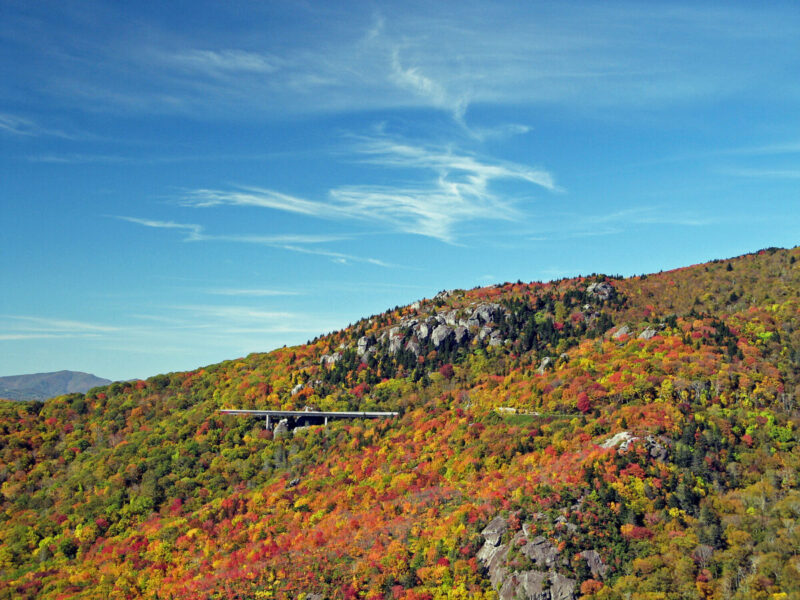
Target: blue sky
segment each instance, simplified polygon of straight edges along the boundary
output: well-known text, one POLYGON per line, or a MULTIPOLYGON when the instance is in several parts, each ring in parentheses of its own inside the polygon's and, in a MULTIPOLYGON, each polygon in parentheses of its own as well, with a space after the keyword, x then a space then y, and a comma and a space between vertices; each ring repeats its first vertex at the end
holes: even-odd
POLYGON ((313 338, 372 314, 451 288, 602 272, 627 275, 672 268, 772 246, 793 246, 800 242, 800 15, 795 3, 658 3, 172 2, 32 2, 7 0, 0 7, 0 269, 5 284, 0 300, 0 376, 73 368, 120 380, 186 369, 313 338))

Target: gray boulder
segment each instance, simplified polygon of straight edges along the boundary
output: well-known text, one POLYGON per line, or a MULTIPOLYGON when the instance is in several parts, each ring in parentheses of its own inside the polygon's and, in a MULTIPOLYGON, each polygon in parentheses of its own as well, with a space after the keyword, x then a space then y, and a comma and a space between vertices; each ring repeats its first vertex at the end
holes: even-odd
POLYGON ((358 356, 362 356, 367 353, 368 349, 372 346, 374 342, 374 338, 371 336, 363 336, 358 339, 357 345, 357 352, 358 356))
POLYGON ((442 290, 435 295, 433 299, 435 301, 439 301, 439 300, 443 301, 450 297, 451 296, 453 292, 450 290, 442 290))
POLYGON ((297 394, 301 391, 306 387, 304 383, 299 383, 293 387, 290 393, 293 396, 297 394))
POLYGON ((633 442, 640 439, 627 431, 622 431, 609 438, 602 443, 599 447, 606 449, 613 448, 619 446, 620 452, 625 452, 633 442))
POLYGON ((475 327, 480 327, 481 323, 480 319, 477 318, 473 316, 472 316, 467 319, 466 320, 464 324, 468 327, 470 328, 475 327))
POLYGON ((553 364, 552 358, 548 357, 543 357, 537 369, 537 373, 544 375, 546 370, 552 368, 552 362, 553 364))
POLYGON ((638 335, 638 339, 649 340, 653 338, 657 333, 656 329, 652 328, 653 327, 648 327, 638 335))
POLYGON ((433 331, 431 337, 433 343, 435 347, 439 347, 442 343, 449 339, 453 334, 453 330, 449 326, 445 325, 438 325, 433 331))
POLYGON ((623 325, 623 326, 617 329, 612 336, 613 339, 617 339, 623 336, 624 335, 629 335, 630 333, 630 329, 627 325, 623 325))
POLYGON ((320 360, 320 363, 324 366, 333 366, 341 359, 341 355, 338 351, 330 355, 323 355, 320 360))
POLYGON ((460 344, 465 343, 469 341, 469 332, 467 328, 463 326, 459 326, 454 330, 454 334, 455 342, 460 345, 460 344))
MULTIPOLYGON (((527 542, 520 550, 521 553, 531 559, 537 567, 544 569, 548 569, 554 565, 558 552, 557 548, 545 538, 542 536, 538 536, 527 542)), ((518 534, 519 539, 523 538, 518 534)))
POLYGON ((594 579, 598 580, 605 577, 605 575, 608 570, 608 566, 603 561, 600 555, 597 551, 592 549, 593 550, 586 550, 581 552, 580 555, 585 559, 594 579))
POLYGON ((663 462, 667 460, 669 452, 668 447, 660 440, 654 436, 648 435, 645 440, 650 456, 659 462, 663 462))
POLYGON ((496 330, 491 333, 489 340, 489 346, 501 346, 503 343, 502 334, 496 330))
POLYGON ((500 516, 497 516, 489 522, 485 528, 480 532, 488 544, 495 546, 499 545, 500 540, 508 528, 508 524, 506 519, 500 516))
POLYGON ((573 600, 575 597, 576 580, 567 577, 557 573, 550 573, 550 579, 551 585, 549 590, 550 594, 550 600, 573 600))
POLYGON ((587 292, 591 295, 601 300, 607 300, 615 296, 615 289, 607 282, 598 282, 590 284, 587 288, 587 292))
POLYGON ((575 596, 576 581, 554 572, 547 573, 535 570, 514 573, 505 580, 499 591, 499 599, 504 600, 573 600, 575 596))
POLYGON ((274 426, 273 435, 274 437, 278 437, 285 436, 289 434, 289 430, 288 419, 281 419, 275 427, 274 426))
POLYGON ((504 312, 503 308, 498 304, 492 303, 480 304, 473 312, 472 318, 477 319, 485 323, 496 322, 504 312))
POLYGON ((406 345, 406 350, 412 352, 415 356, 419 356, 421 351, 421 347, 420 347, 419 343, 411 339, 406 345))

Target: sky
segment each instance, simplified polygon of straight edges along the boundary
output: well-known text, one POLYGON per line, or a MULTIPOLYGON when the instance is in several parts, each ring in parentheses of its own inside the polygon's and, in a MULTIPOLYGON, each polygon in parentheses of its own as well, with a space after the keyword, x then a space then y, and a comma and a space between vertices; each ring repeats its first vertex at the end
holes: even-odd
POLYGON ((800 244, 800 13, 795 2, 525 2, 72 2, 5 0, 0 5, 0 336, 0 376, 71 369, 122 380, 187 369, 306 341, 379 312, 449 289, 600 273, 630 275, 665 270, 770 247, 800 244))

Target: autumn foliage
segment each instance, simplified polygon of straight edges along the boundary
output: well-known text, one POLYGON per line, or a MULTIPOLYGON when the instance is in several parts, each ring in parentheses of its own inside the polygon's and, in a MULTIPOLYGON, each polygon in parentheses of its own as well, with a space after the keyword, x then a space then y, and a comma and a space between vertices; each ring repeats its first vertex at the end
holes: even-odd
MULTIPOLYGON (((630 279, 596 276, 545 283, 513 283, 465 291, 377 315, 303 345, 208 366, 38 402, 0 402, 0 598, 298 598, 421 599, 497 597, 478 553, 484 541, 480 531, 498 514, 509 520, 505 541, 522 530, 559 548, 552 569, 576 581, 575 598, 625 598, 772 599, 800 597, 800 441, 797 398, 800 362, 800 250, 769 250, 732 259, 630 279), (506 343, 494 346, 476 336, 466 345, 360 357, 354 343, 364 335, 378 336, 403 318, 496 302, 508 310, 496 326, 506 343), (338 421, 277 436, 260 420, 221 415, 218 408, 302 409, 306 405, 326 410, 389 410, 401 413, 395 420, 338 421), (588 293, 588 285, 605 281, 614 291, 606 299, 588 293), (595 550, 608 570, 593 574, 584 555, 595 550), (319 361, 342 347, 340 360, 333 366, 319 361)), ((508 559, 520 571, 533 568, 520 553, 508 559)))

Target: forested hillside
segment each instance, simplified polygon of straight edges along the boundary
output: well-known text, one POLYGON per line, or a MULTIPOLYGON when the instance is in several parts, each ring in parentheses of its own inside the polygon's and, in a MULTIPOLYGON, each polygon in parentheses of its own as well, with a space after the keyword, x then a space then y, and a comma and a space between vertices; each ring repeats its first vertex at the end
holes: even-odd
POLYGON ((0 598, 174 598, 437 599, 441 598, 634 599, 800 599, 800 412, 800 249, 770 249, 731 259, 628 279, 598 275, 545 283, 515 283, 449 292, 366 319, 303 345, 141 381, 118 383, 42 402, 0 402, 0 598), (219 408, 301 409, 308 406, 324 410, 398 410, 398 419, 339 421, 280 433, 265 429, 263 420, 218 414, 219 408))

